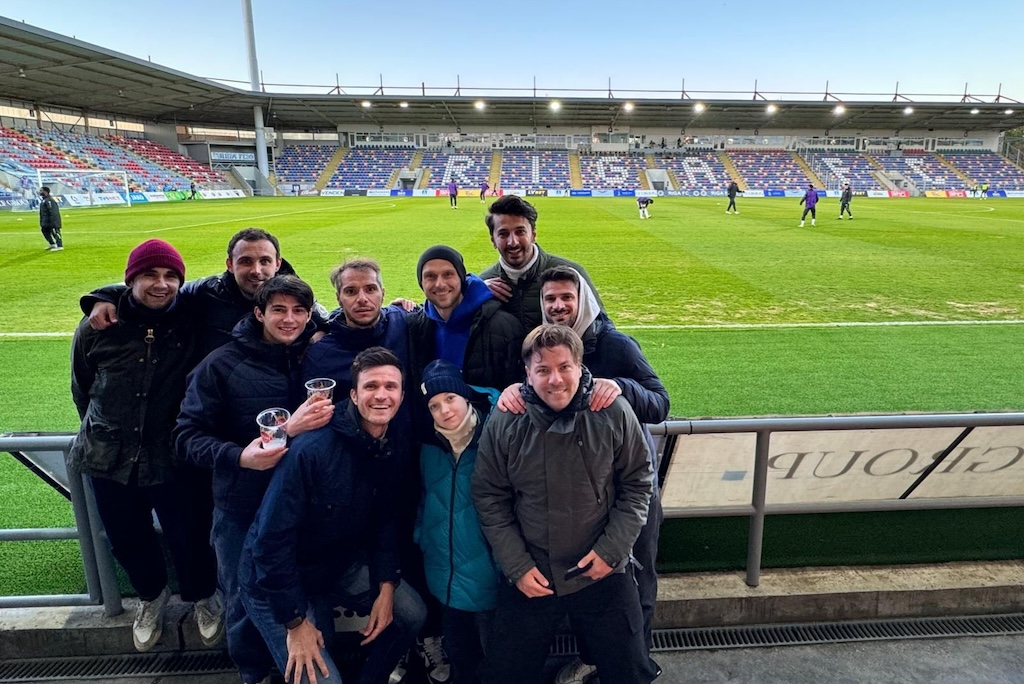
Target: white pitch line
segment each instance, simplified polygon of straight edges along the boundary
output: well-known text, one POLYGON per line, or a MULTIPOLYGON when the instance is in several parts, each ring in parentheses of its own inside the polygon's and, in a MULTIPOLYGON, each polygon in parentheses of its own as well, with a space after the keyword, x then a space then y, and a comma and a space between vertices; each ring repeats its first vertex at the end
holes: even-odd
POLYGON ((617 330, 701 330, 744 329, 788 329, 811 328, 830 328, 837 327, 850 328, 924 326, 962 326, 985 325, 1017 325, 1024 324, 1024 320, 1018 319, 1008 320, 971 320, 949 321, 893 321, 871 322, 831 322, 809 323, 777 323, 695 324, 616 325, 617 330))
MULTIPOLYGON (((832 322, 806 323, 692 324, 617 325, 616 328, 622 330, 682 331, 689 330, 733 330, 778 329, 831 328, 859 328, 925 326, 965 326, 988 325, 1024 325, 1024 319, 1011 319, 1009 320, 970 320, 948 321, 899 321, 877 322, 832 322)), ((71 337, 74 332, 0 332, 0 338, 48 338, 71 337)))

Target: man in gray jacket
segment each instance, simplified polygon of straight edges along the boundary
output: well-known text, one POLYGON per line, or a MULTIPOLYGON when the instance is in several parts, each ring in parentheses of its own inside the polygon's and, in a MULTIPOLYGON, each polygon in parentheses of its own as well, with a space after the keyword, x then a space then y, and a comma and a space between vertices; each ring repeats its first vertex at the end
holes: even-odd
POLYGON ((649 683, 655 676, 643 635, 643 618, 632 572, 631 549, 647 517, 653 479, 646 441, 636 416, 622 396, 601 412, 588 410, 594 380, 582 363, 582 339, 569 327, 544 324, 528 334, 522 348, 528 381, 522 390, 526 414, 496 413, 482 432, 472 490, 482 529, 509 584, 500 587, 492 637, 502 648, 489 651, 481 678, 487 684, 538 681, 554 633, 566 614, 594 657, 598 675, 605 682, 649 683))

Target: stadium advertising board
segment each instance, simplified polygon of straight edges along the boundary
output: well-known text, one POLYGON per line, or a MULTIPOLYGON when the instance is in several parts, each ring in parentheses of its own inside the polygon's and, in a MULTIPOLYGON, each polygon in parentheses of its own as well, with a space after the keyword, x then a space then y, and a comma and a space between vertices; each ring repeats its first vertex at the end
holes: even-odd
POLYGON ((582 189, 578 190, 574 189, 569 191, 569 197, 588 197, 592 196, 592 191, 588 189, 582 189))
POLYGON ((619 197, 632 197, 636 196, 636 191, 631 189, 615 189, 613 192, 614 196, 619 197))
POLYGON ((766 197, 786 197, 787 195, 786 191, 777 189, 749 189, 744 196, 748 196, 760 194, 766 197))
POLYGON ((246 196, 240 189, 220 190, 205 190, 205 189, 199 192, 199 196, 203 199, 220 199, 241 198, 246 196))
POLYGON ((661 193, 655 190, 637 189, 639 190, 635 190, 635 197, 658 197, 661 193))
POLYGON ((1024 198, 1024 191, 1008 190, 1004 191, 1007 198, 1024 198))
POLYGON ((1003 198, 1007 197, 1005 190, 990 190, 985 194, 989 197, 999 197, 1003 198))
POLYGON ((910 192, 907 190, 891 190, 887 193, 889 197, 895 197, 906 198, 910 197, 910 192))
MULTIPOLYGON (((961 427, 936 429, 862 430, 773 433, 768 464, 767 504, 826 502, 875 501, 899 498, 962 431, 961 427)), ((664 507, 714 506, 750 504, 752 492, 755 434, 680 435, 663 490, 664 507)), ((926 498, 1012 496, 1024 491, 1024 426, 977 428, 956 447, 911 495, 912 499, 926 498)))
POLYGON ((212 162, 246 162, 255 163, 256 157, 255 152, 211 152, 210 157, 212 162))
POLYGON ((569 191, 565 190, 547 190, 547 196, 552 197, 565 197, 569 196, 569 191))
POLYGON ((412 197, 414 190, 404 190, 394 189, 389 191, 390 196, 394 197, 398 197, 402 196, 407 197, 412 197))
POLYGON ((889 197, 889 191, 871 190, 867 190, 867 196, 873 198, 889 197))
POLYGON ((330 197, 345 196, 346 192, 345 190, 334 188, 327 188, 320 191, 320 196, 325 197, 330 197))
POLYGON ((72 194, 64 194, 67 204, 74 207, 82 207, 108 205, 120 204, 124 203, 124 199, 119 193, 101 193, 81 194, 76 193, 72 194))
POLYGON ((5 199, 0 199, 0 211, 10 211, 16 208, 28 207, 29 203, 29 200, 20 198, 7 198, 5 199))
POLYGON ((141 203, 149 201, 145 194, 141 192, 130 192, 129 195, 132 203, 141 203))
POLYGON ((591 197, 612 197, 616 196, 614 190, 609 190, 597 189, 591 191, 591 197))
POLYGON ((365 191, 364 195, 371 197, 391 197, 391 190, 370 189, 365 191))
POLYGON ((525 192, 527 196, 547 196, 548 192, 544 189, 529 189, 525 192))
POLYGON ((164 202, 168 201, 168 197, 165 193, 157 192, 145 192, 141 194, 143 194, 146 198, 148 202, 164 202))

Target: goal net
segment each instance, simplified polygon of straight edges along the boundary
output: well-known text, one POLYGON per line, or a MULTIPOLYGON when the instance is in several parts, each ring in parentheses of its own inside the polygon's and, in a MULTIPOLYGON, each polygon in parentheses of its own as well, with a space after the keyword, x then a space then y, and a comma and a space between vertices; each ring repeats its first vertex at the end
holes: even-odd
POLYGON ((52 195, 64 196, 63 206, 72 208, 81 207, 113 206, 120 205, 131 206, 131 201, 127 173, 123 171, 114 171, 94 169, 38 169, 36 176, 37 190, 44 186, 49 187, 52 195))

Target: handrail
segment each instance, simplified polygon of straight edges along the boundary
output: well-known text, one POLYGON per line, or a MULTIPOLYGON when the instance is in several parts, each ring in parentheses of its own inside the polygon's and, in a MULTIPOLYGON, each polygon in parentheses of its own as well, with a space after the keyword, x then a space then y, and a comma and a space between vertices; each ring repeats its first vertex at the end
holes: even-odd
POLYGON ((755 433, 754 474, 751 505, 709 506, 665 510, 665 518, 689 518, 735 516, 748 516, 750 520, 748 543, 746 584, 755 588, 759 583, 765 515, 772 514, 866 512, 968 508, 1024 507, 1024 496, 962 497, 868 501, 767 504, 766 499, 770 438, 775 432, 905 429, 922 429, 1024 426, 1024 412, 962 413, 786 417, 671 420, 649 426, 652 434, 671 438, 680 435, 755 433))
MULTIPOLYGON (((123 610, 113 559, 104 537, 102 522, 99 516, 91 484, 77 471, 69 471, 69 487, 76 528, 39 528, 0 530, 0 542, 11 541, 59 539, 78 539, 86 580, 87 594, 12 596, 0 598, 0 608, 27 608, 61 606, 103 605, 105 614, 110 617, 120 614, 123 610)), ((34 452, 59 451, 64 454, 66 463, 75 435, 13 436, 0 436, 0 452, 34 452)))

